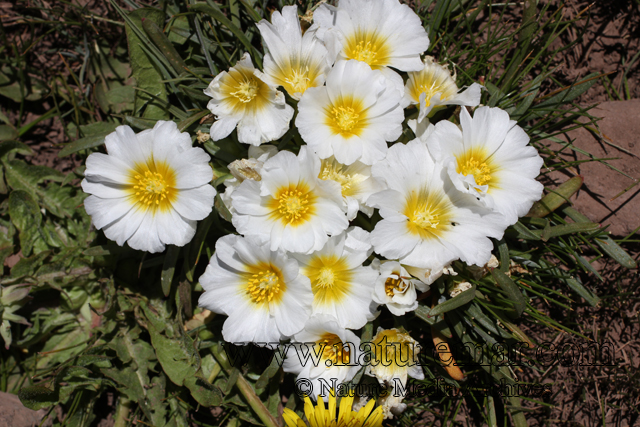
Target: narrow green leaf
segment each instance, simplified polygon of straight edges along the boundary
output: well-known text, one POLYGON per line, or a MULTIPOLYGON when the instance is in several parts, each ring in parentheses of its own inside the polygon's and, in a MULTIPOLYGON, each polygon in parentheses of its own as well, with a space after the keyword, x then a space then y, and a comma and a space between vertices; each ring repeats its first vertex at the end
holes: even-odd
POLYGON ((452 298, 445 301, 437 305, 429 311, 429 316, 435 316, 450 311, 468 303, 475 298, 475 292, 476 288, 475 283, 471 288, 466 290, 452 298))
POLYGON ((197 3, 189 6, 190 9, 198 11, 207 14, 217 21, 228 28, 232 32, 251 54, 252 59, 255 61, 257 68, 262 68, 262 65, 259 56, 255 55, 255 49, 242 30, 235 25, 219 10, 205 3, 197 3))
POLYGON ((169 296, 171 286, 175 270, 176 263, 180 252, 181 248, 174 245, 168 245, 163 264, 163 267, 161 277, 161 284, 163 292, 165 297, 169 296))
POLYGON ((432 316, 430 312, 431 312, 431 309, 423 305, 419 305, 415 311, 414 312, 416 316, 427 323, 431 325, 433 325, 438 321, 438 317, 436 316, 432 316))
POLYGON ((573 290, 579 295, 586 300, 588 304, 594 307, 598 305, 600 301, 600 298, 596 296, 593 292, 584 287, 580 281, 573 277, 564 279, 565 283, 573 290))
POLYGON ((525 216, 542 218, 543 217, 554 211, 562 205, 568 202, 570 197, 578 191, 583 182, 583 178, 580 176, 575 176, 562 184, 542 198, 539 202, 534 203, 529 213, 525 216))
POLYGON ((509 249, 506 242, 502 239, 498 244, 498 251, 499 255, 500 267, 499 265, 500 270, 506 273, 509 269, 510 263, 509 249))
MULTIPOLYGON (((621 247, 609 236, 600 236, 594 239, 596 243, 604 252, 610 256, 621 265, 630 269, 637 268, 637 264, 635 260, 621 247)), ((562 211, 572 219, 577 222, 583 223, 587 223, 591 221, 584 215, 571 207, 567 207, 562 211)))
POLYGON ((165 35, 160 27, 156 23, 149 19, 142 18, 142 26, 144 30, 153 42, 165 56, 178 75, 185 71, 186 65, 173 45, 165 35))
POLYGON ((535 109, 550 108, 554 108, 559 105, 569 103, 587 91, 590 87, 594 85, 602 75, 596 72, 588 75, 583 79, 566 88, 564 88, 558 93, 550 97, 534 106, 535 109))
POLYGON ((497 284, 505 291, 508 296, 510 301, 514 305, 518 318, 522 313, 526 306, 526 300, 520 289, 511 278, 501 271, 497 269, 491 269, 491 273, 497 284))
POLYGON ((125 116, 125 121, 132 126, 138 129, 144 130, 148 129, 152 129, 154 127, 158 120, 154 119, 149 119, 130 116, 125 116))
POLYGON ((515 427, 527 427, 528 424, 521 405, 521 398, 516 396, 508 396, 507 399, 510 404, 506 406, 508 410, 511 415, 515 427))
POLYGON ((525 240, 540 240, 540 235, 535 233, 519 221, 512 226, 514 230, 518 233, 516 238, 521 238, 525 240))
POLYGON ((116 127, 118 127, 118 123, 108 123, 109 129, 105 131, 98 134, 85 137, 69 143, 62 148, 58 154, 58 157, 64 157, 82 150, 84 150, 99 146, 103 144, 106 136, 111 133, 115 131, 116 127))
POLYGON ((208 110, 203 110, 193 114, 189 117, 181 121, 177 124, 177 126, 180 131, 184 131, 190 126, 194 123, 198 121, 210 113, 210 111, 208 110))
POLYGON ((232 215, 222 200, 220 196, 220 194, 216 194, 216 196, 214 202, 214 207, 215 209, 219 214, 222 218, 231 223, 232 215))

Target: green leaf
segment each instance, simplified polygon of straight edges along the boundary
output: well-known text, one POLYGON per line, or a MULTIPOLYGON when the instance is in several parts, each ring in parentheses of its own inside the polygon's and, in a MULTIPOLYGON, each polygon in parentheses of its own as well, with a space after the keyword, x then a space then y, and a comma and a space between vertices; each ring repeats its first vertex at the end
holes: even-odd
POLYGON ((210 111, 208 110, 202 110, 179 122, 177 125, 178 128, 181 132, 186 130, 191 125, 196 122, 210 113, 210 111))
POLYGON ((539 202, 534 203, 529 213, 525 216, 541 218, 554 211, 562 205, 568 202, 570 197, 578 191, 583 182, 583 178, 580 176, 575 176, 562 184, 542 198, 539 202))
POLYGON ((165 56, 178 75, 185 71, 186 65, 172 44, 162 31, 158 24, 149 19, 142 19, 142 27, 146 33, 157 47, 165 56))
POLYGON ((508 296, 510 301, 514 306, 518 317, 522 314, 526 306, 526 300, 520 289, 513 281, 513 280, 504 273, 498 269, 491 269, 491 273, 496 282, 505 292, 508 296))
POLYGON ((435 316, 450 311, 468 303, 475 298, 475 294, 476 286, 472 284, 472 288, 464 291, 454 297, 443 302, 437 305, 429 311, 429 316, 435 316))
POLYGON ((143 130, 150 129, 154 127, 158 120, 154 119, 146 119, 137 117, 129 116, 125 116, 125 121, 135 128, 143 130))
POLYGON ((95 94, 100 106, 105 113, 114 113, 119 114, 125 111, 133 111, 135 104, 135 89, 133 86, 125 85, 121 85, 115 82, 110 82, 111 88, 107 90, 107 86, 104 83, 96 85, 95 94))
POLYGON ((583 286, 578 279, 571 277, 573 278, 568 278, 564 279, 565 282, 570 288, 587 301, 587 303, 593 307, 596 307, 600 302, 600 298, 596 296, 593 292, 583 286))
MULTIPOLYGON (((635 260, 621 247, 609 236, 600 236, 594 239, 597 245, 606 253, 623 266, 630 269, 637 268, 637 264, 635 260)), ((579 223, 589 223, 590 221, 586 216, 571 207, 566 207, 562 211, 570 217, 570 218, 579 223)))
POLYGON ((12 267, 11 272, 11 278, 17 278, 25 276, 33 275, 36 269, 42 265, 42 261, 48 256, 50 255, 50 251, 44 251, 27 258, 22 258, 12 267))
POLYGON ((541 238, 543 241, 547 241, 551 238, 580 232, 592 232, 597 230, 600 228, 600 224, 588 222, 590 223, 576 223, 559 225, 547 228, 541 234, 541 238))
POLYGON ((4 158, 8 154, 15 151, 19 154, 29 156, 35 153, 25 144, 21 142, 17 141, 5 141, 0 143, 0 158, 4 158))
POLYGON ((423 305, 419 305, 415 311, 414 312, 416 316, 427 323, 431 325, 433 325, 438 321, 438 317, 436 316, 432 316, 430 312, 431 312, 431 309, 423 305))
POLYGON ((583 79, 575 83, 568 87, 561 89, 560 92, 550 97, 534 106, 535 109, 548 108, 553 108, 559 105, 569 103, 584 93, 603 76, 596 72, 595 72, 588 75, 583 79))
POLYGON ((62 148, 58 154, 59 157, 64 157, 82 150, 84 150, 99 146, 103 144, 106 136, 114 131, 119 124, 113 123, 109 123, 111 129, 98 134, 82 138, 67 144, 62 148))
POLYGON ((136 86, 144 91, 136 91, 135 113, 141 110, 146 103, 146 107, 142 117, 161 120, 168 120, 169 116, 165 108, 158 106, 146 92, 162 100, 167 101, 168 97, 162 74, 156 68, 142 46, 150 42, 140 38, 142 31, 142 19, 149 20, 159 26, 164 24, 164 14, 162 10, 153 8, 139 8, 127 14, 125 26, 128 44, 130 61, 132 69, 132 76, 136 81, 136 86), (135 31, 132 25, 136 26, 138 31, 135 31))
POLYGON ((12 140, 18 137, 18 133, 14 126, 8 125, 0 125, 0 141, 12 140))
POLYGON ((205 407, 217 406, 221 405, 223 398, 223 394, 219 387, 211 384, 205 379, 199 376, 194 376, 186 379, 184 384, 190 391, 194 399, 201 405, 205 407))
POLYGON ((255 55, 256 51, 252 44, 243 31, 231 22, 220 10, 205 3, 197 3, 189 6, 190 10, 195 10, 210 15, 214 20, 219 22, 230 30, 251 54, 252 59, 254 60, 258 68, 262 68, 262 65, 259 56, 255 55))
POLYGON ((57 386, 54 390, 41 386, 27 386, 29 387, 24 387, 19 391, 18 396, 23 405, 29 409, 36 410, 52 406, 58 402, 58 398, 59 392, 57 386))
POLYGON ((39 236, 39 232, 42 216, 39 206, 27 192, 22 190, 12 191, 9 197, 9 212, 12 222, 20 232, 19 235, 21 251, 26 256, 30 256, 35 238, 39 236))
POLYGON ((174 245, 168 245, 167 251, 165 255, 161 277, 161 284, 163 292, 165 297, 169 296, 171 285, 173 278, 176 264, 181 248, 174 245))
POLYGON ((231 222, 232 218, 232 215, 222 200, 219 193, 215 195, 214 203, 214 207, 215 209, 222 218, 229 222, 231 222))

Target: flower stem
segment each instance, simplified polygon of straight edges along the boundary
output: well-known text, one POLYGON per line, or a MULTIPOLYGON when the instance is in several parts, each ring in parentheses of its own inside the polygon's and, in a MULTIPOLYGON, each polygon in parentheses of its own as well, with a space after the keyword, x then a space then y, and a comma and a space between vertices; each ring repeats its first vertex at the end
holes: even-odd
MULTIPOLYGON (((278 422, 264 405, 260 398, 258 397, 250 383, 245 379, 243 375, 239 373, 235 384, 241 393, 266 427, 280 427, 278 422)), ((218 362, 228 374, 234 369, 229 363, 220 345, 212 346, 212 353, 218 362)))

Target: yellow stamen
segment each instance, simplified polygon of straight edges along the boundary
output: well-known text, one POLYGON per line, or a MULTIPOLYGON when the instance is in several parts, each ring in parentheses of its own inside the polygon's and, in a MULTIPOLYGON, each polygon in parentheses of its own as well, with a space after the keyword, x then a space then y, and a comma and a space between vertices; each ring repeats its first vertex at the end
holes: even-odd
POLYGON ((458 161, 457 172, 466 175, 473 175, 477 185, 481 186, 487 184, 491 181, 491 169, 487 163, 476 158, 472 156, 466 158, 463 164, 460 160, 458 161))
POLYGON ((274 298, 278 299, 281 295, 282 289, 280 280, 277 274, 272 269, 266 269, 251 276, 248 282, 246 292, 253 303, 258 304, 267 302, 271 302, 274 298))
POLYGON ((292 190, 283 192, 278 199, 279 203, 279 211, 282 217, 284 217, 289 224, 298 222, 305 217, 309 209, 308 205, 309 201, 308 195, 296 190, 292 190))
POLYGON ((256 96, 258 92, 258 82, 252 77, 248 78, 237 84, 237 90, 230 93, 235 97, 242 103, 248 103, 252 101, 256 96))
POLYGON ((144 209, 151 209, 154 211, 157 209, 165 210, 171 207, 177 193, 175 186, 175 173, 165 162, 157 162, 151 159, 145 164, 137 164, 130 172, 130 182, 128 189, 134 202, 144 209))
POLYGON ((336 126, 344 132, 350 132, 358 123, 359 114, 357 114, 353 108, 349 107, 343 107, 341 106, 332 108, 333 119, 336 126))
POLYGON ((325 333, 320 338, 315 344, 324 346, 321 361, 331 360, 331 366, 346 364, 349 364, 350 358, 349 347, 343 343, 337 335, 329 333, 325 333))
POLYGON ((392 297, 395 295, 395 289, 400 293, 404 292, 407 286, 401 277, 388 277, 385 283, 385 292, 387 296, 392 297))

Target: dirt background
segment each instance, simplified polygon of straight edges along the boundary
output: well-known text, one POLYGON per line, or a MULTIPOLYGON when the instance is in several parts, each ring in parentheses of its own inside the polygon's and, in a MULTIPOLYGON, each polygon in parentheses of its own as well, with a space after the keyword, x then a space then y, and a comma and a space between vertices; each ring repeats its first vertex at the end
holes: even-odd
MULTIPOLYGON (((584 186, 574 199, 576 207, 593 220, 610 226, 609 230, 616 236, 623 237, 638 231, 640 223, 640 185, 635 185, 640 175, 640 2, 636 0, 604 0, 594 1, 568 0, 563 2, 566 20, 578 17, 577 25, 562 36, 558 44, 574 44, 564 55, 549 59, 557 68, 554 77, 559 85, 568 85, 592 72, 610 73, 575 101, 578 106, 586 107, 601 104, 588 113, 602 119, 593 133, 583 129, 561 135, 561 139, 607 162, 591 162, 564 173, 549 173, 544 184, 551 186, 561 183, 573 174, 581 174, 585 179, 584 186)), ((601 306, 594 308, 579 304, 574 311, 552 311, 550 315, 598 342, 609 341, 616 352, 613 366, 562 366, 558 363, 541 372, 518 372, 519 380, 552 384, 552 395, 545 400, 546 405, 525 401, 531 425, 590 426, 602 425, 623 427, 640 425, 640 297, 638 271, 625 271, 610 262, 599 262, 604 280, 584 275, 583 282, 604 297, 601 306), (605 295, 623 294, 609 299, 605 295)), ((63 144, 74 138, 66 133, 58 118, 41 121, 23 140, 38 154, 31 160, 67 173, 81 164, 79 157, 58 158, 57 154, 63 144)), ((53 33, 45 36, 30 52, 28 60, 50 77, 66 73, 66 66, 78 72, 81 64, 70 61, 66 64, 57 52, 73 49, 63 34, 53 33)), ((34 28, 19 21, 27 2, 0 1, 0 16, 5 33, 12 39, 29 39, 34 28)), ((524 331, 538 342, 550 342, 557 346, 572 340, 567 334, 544 327, 532 325, 524 331)), ((32 413, 25 414, 20 423, 16 417, 10 422, 3 418, 12 411, 21 410, 18 403, 2 396, 0 400, 0 426, 20 427, 33 424, 32 413)), ((547 141, 548 146, 561 151, 567 159, 583 160, 589 157, 567 149, 557 142, 547 141)), ((109 6, 107 1, 90 0, 81 2, 87 8, 102 15, 109 6)), ((33 120, 53 107, 47 99, 27 114, 26 121, 33 120)), ((454 425, 473 425, 476 420, 464 405, 454 425)), ((2 97, 0 109, 11 120, 15 118, 15 106, 2 97)), ((640 254, 640 247, 636 242, 626 245, 637 261, 640 254)), ((94 22, 97 29, 117 37, 106 23, 94 22)), ((98 425, 108 427, 114 422, 107 417, 98 425)), ((428 416, 423 421, 427 426, 434 418, 428 416)), ((42 12, 44 19, 57 19, 42 12)))

